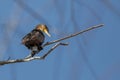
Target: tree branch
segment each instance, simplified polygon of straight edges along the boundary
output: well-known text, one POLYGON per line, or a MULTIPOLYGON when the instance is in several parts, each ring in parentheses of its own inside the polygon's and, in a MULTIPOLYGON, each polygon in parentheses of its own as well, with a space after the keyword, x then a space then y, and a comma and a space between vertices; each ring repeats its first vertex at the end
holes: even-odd
POLYGON ((48 45, 56 43, 69 38, 74 37, 85 32, 92 30, 97 28, 102 27, 105 25, 103 24, 98 24, 100 25, 93 26, 81 31, 67 36, 56 40, 50 42, 46 42, 43 46, 44 47, 48 45))
POLYGON ((42 56, 42 59, 45 59, 47 56, 49 54, 56 48, 60 45, 67 46, 69 44, 67 43, 58 43, 50 49, 46 54, 42 56))
POLYGON ((10 64, 13 63, 24 62, 28 62, 34 60, 41 60, 46 58, 48 54, 49 54, 56 48, 61 45, 65 46, 69 44, 65 43, 56 43, 48 52, 41 57, 39 56, 35 56, 33 57, 20 59, 12 60, 0 61, 0 65, 10 64))
POLYGON ((65 43, 57 43, 63 40, 65 40, 69 38, 74 37, 85 32, 98 28, 103 26, 105 24, 98 24, 100 25, 93 26, 81 31, 70 35, 56 40, 50 42, 46 42, 42 47, 43 47, 56 43, 47 53, 40 57, 41 56, 36 56, 27 58, 19 59, 12 60, 0 61, 0 65, 2 65, 14 63, 22 62, 26 62, 34 60, 41 60, 45 59, 48 55, 49 54, 56 48, 61 45, 65 46, 69 44, 65 43))

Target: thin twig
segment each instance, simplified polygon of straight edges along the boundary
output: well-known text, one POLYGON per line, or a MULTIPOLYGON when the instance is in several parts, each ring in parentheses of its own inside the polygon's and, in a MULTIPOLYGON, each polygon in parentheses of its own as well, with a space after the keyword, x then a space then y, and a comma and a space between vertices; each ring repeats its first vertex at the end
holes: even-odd
POLYGON ((85 32, 98 28, 104 26, 104 24, 98 24, 100 25, 93 26, 81 31, 70 35, 65 37, 61 38, 60 39, 49 42, 47 42, 42 46, 44 47, 48 45, 56 43, 69 38, 76 36, 85 32))
POLYGON ((33 57, 20 59, 12 60, 0 61, 0 65, 2 65, 14 63, 24 62, 28 62, 34 60, 40 60, 45 59, 45 57, 49 54, 56 48, 61 45, 65 46, 69 44, 65 43, 56 43, 56 45, 55 45, 45 54, 41 57, 39 56, 35 56, 33 57))
POLYGON ((56 48, 60 45, 67 46, 69 44, 67 43, 58 43, 50 49, 46 54, 42 56, 42 59, 45 59, 48 54, 49 54, 56 48))

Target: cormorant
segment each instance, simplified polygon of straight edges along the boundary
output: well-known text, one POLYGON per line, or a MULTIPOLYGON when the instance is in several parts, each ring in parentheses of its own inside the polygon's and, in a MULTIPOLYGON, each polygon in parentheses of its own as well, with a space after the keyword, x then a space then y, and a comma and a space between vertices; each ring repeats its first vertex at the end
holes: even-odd
POLYGON ((44 41, 45 37, 43 33, 46 33, 49 37, 52 35, 49 34, 49 30, 46 25, 42 24, 38 24, 35 29, 34 29, 29 33, 25 36, 24 36, 22 40, 22 44, 26 46, 26 47, 32 51, 30 56, 28 57, 32 57, 37 53, 43 49, 42 46, 42 45, 44 41))

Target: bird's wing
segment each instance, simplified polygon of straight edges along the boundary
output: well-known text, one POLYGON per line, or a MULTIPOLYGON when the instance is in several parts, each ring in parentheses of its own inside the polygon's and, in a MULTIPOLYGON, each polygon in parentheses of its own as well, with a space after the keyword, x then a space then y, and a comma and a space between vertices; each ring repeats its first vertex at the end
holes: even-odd
POLYGON ((31 36, 31 33, 28 33, 27 35, 22 38, 22 44, 23 44, 30 40, 31 36))
POLYGON ((33 43, 37 43, 37 44, 45 42, 44 41, 44 36, 42 32, 37 31, 33 30, 33 31, 29 33, 24 37, 23 36, 22 43, 23 44, 24 44, 28 42, 33 43))

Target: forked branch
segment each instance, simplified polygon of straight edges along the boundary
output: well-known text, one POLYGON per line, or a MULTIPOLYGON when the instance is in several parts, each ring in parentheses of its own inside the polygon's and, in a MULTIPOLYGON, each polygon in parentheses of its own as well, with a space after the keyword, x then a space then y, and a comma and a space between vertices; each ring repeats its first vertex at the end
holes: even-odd
POLYGON ((63 43, 57 43, 63 40, 65 40, 76 36, 85 32, 98 28, 103 26, 105 24, 98 24, 100 25, 93 26, 81 31, 67 36, 53 41, 45 43, 43 46, 43 47, 56 43, 47 53, 40 57, 41 56, 36 56, 28 58, 18 59, 14 60, 10 60, 0 61, 0 65, 10 64, 13 63, 26 62, 34 60, 41 60, 45 59, 48 55, 49 54, 56 48, 61 45, 65 46, 69 44, 63 43))
POLYGON ((20 59, 12 60, 0 61, 0 65, 2 65, 14 63, 22 62, 26 62, 34 60, 41 60, 46 58, 48 54, 49 54, 56 48, 61 45, 65 46, 69 44, 65 43, 56 43, 47 53, 40 57, 41 56, 35 56, 33 57, 20 59))

